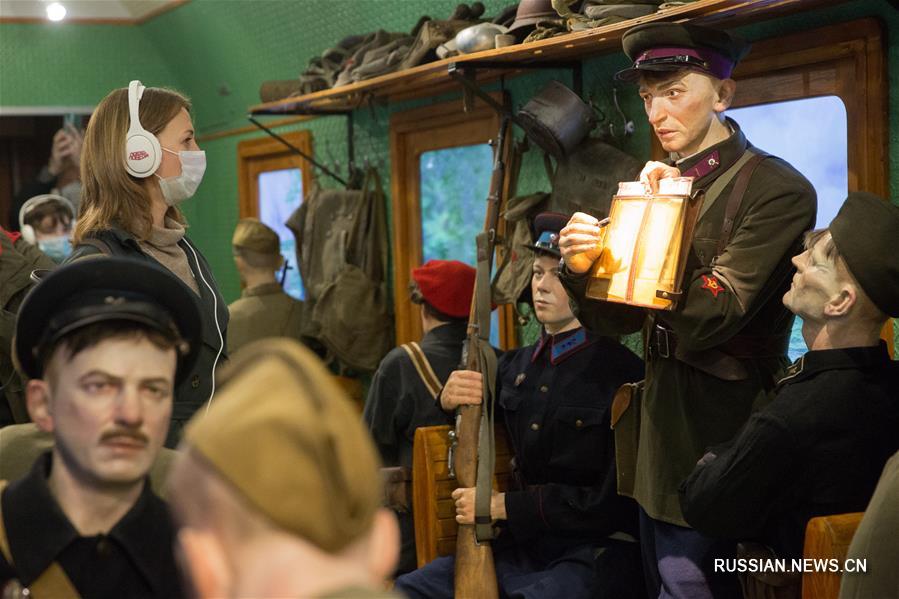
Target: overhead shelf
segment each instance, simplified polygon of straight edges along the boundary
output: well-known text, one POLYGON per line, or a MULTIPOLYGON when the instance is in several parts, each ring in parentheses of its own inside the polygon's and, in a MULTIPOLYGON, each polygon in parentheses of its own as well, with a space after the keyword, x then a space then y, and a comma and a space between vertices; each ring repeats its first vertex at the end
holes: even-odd
POLYGON ((509 77, 525 72, 526 66, 544 63, 547 67, 554 63, 564 64, 617 50, 624 32, 639 24, 660 21, 685 21, 729 27, 838 3, 844 0, 699 0, 688 4, 663 10, 647 16, 596 28, 529 43, 448 58, 344 86, 252 106, 248 109, 251 115, 312 115, 343 114, 371 103, 387 103, 432 96, 458 89, 458 85, 449 74, 449 65, 455 63, 459 69, 469 65, 476 68, 473 75, 477 81, 486 82, 505 76, 509 77))

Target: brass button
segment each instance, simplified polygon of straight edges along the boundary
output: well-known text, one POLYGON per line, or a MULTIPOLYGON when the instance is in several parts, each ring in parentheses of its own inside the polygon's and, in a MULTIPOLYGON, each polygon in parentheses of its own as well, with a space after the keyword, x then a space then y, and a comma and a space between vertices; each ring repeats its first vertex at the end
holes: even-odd
POLYGON ((580 429, 583 425, 583 421, 581 419, 577 419, 575 422, 575 426, 580 429))
POLYGON ((195 375, 191 381, 191 387, 195 389, 199 387, 200 383, 200 379, 198 375, 195 375))
POLYGON ((544 385, 543 385, 540 387, 540 391, 544 393, 545 393, 549 390, 548 386, 544 385))
POLYGON ((540 428, 540 424, 535 422, 530 425, 531 430, 536 431, 538 431, 540 428))

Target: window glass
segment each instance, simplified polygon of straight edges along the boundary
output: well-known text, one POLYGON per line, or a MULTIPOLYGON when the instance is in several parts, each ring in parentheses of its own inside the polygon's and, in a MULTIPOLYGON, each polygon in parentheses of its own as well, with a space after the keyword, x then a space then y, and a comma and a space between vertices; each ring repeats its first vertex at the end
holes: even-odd
MULTIPOLYGON (((843 101, 834 95, 732 109, 726 113, 739 123, 748 140, 755 146, 786 160, 812 183, 817 193, 818 203, 816 229, 827 227, 838 211, 848 192, 847 115, 843 101)), ((794 360, 807 351, 801 332, 801 319, 796 317, 789 352, 790 358, 794 360)))
POLYGON ((281 253, 287 265, 287 272, 283 287, 286 293, 299 300, 304 299, 304 290, 300 274, 296 262, 295 237, 285 224, 292 213, 300 206, 303 197, 302 172, 297 168, 261 172, 258 178, 259 219, 277 233, 280 239, 281 253))
MULTIPOLYGON (((488 143, 429 151, 421 154, 419 164, 423 262, 433 259, 457 260, 476 267, 476 252, 475 237, 483 228, 493 163, 493 151, 488 143)), ((492 318, 490 343, 499 346, 499 323, 498 312, 494 311, 492 318)))

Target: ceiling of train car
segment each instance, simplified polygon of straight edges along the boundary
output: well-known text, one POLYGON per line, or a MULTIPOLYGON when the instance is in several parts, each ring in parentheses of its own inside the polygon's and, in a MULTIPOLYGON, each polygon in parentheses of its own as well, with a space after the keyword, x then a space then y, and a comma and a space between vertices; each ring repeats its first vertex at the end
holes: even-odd
POLYGON ((65 9, 64 20, 70 22, 87 21, 91 22, 102 21, 140 21, 183 3, 185 0, 6 0, 0 3, 0 19, 48 19, 47 7, 52 4, 61 4, 65 9))

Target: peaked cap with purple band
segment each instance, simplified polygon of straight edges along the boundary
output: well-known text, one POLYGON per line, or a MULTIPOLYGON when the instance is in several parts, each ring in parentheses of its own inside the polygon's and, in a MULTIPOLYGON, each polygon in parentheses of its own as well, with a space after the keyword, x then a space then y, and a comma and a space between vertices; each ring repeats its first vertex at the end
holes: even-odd
POLYGON ((639 78, 641 71, 670 71, 690 68, 705 72, 719 79, 729 79, 735 66, 749 52, 750 44, 741 38, 724 31, 701 26, 670 23, 649 23, 629 29, 622 38, 623 50, 633 62, 632 66, 617 73, 616 79, 632 82, 639 78))

